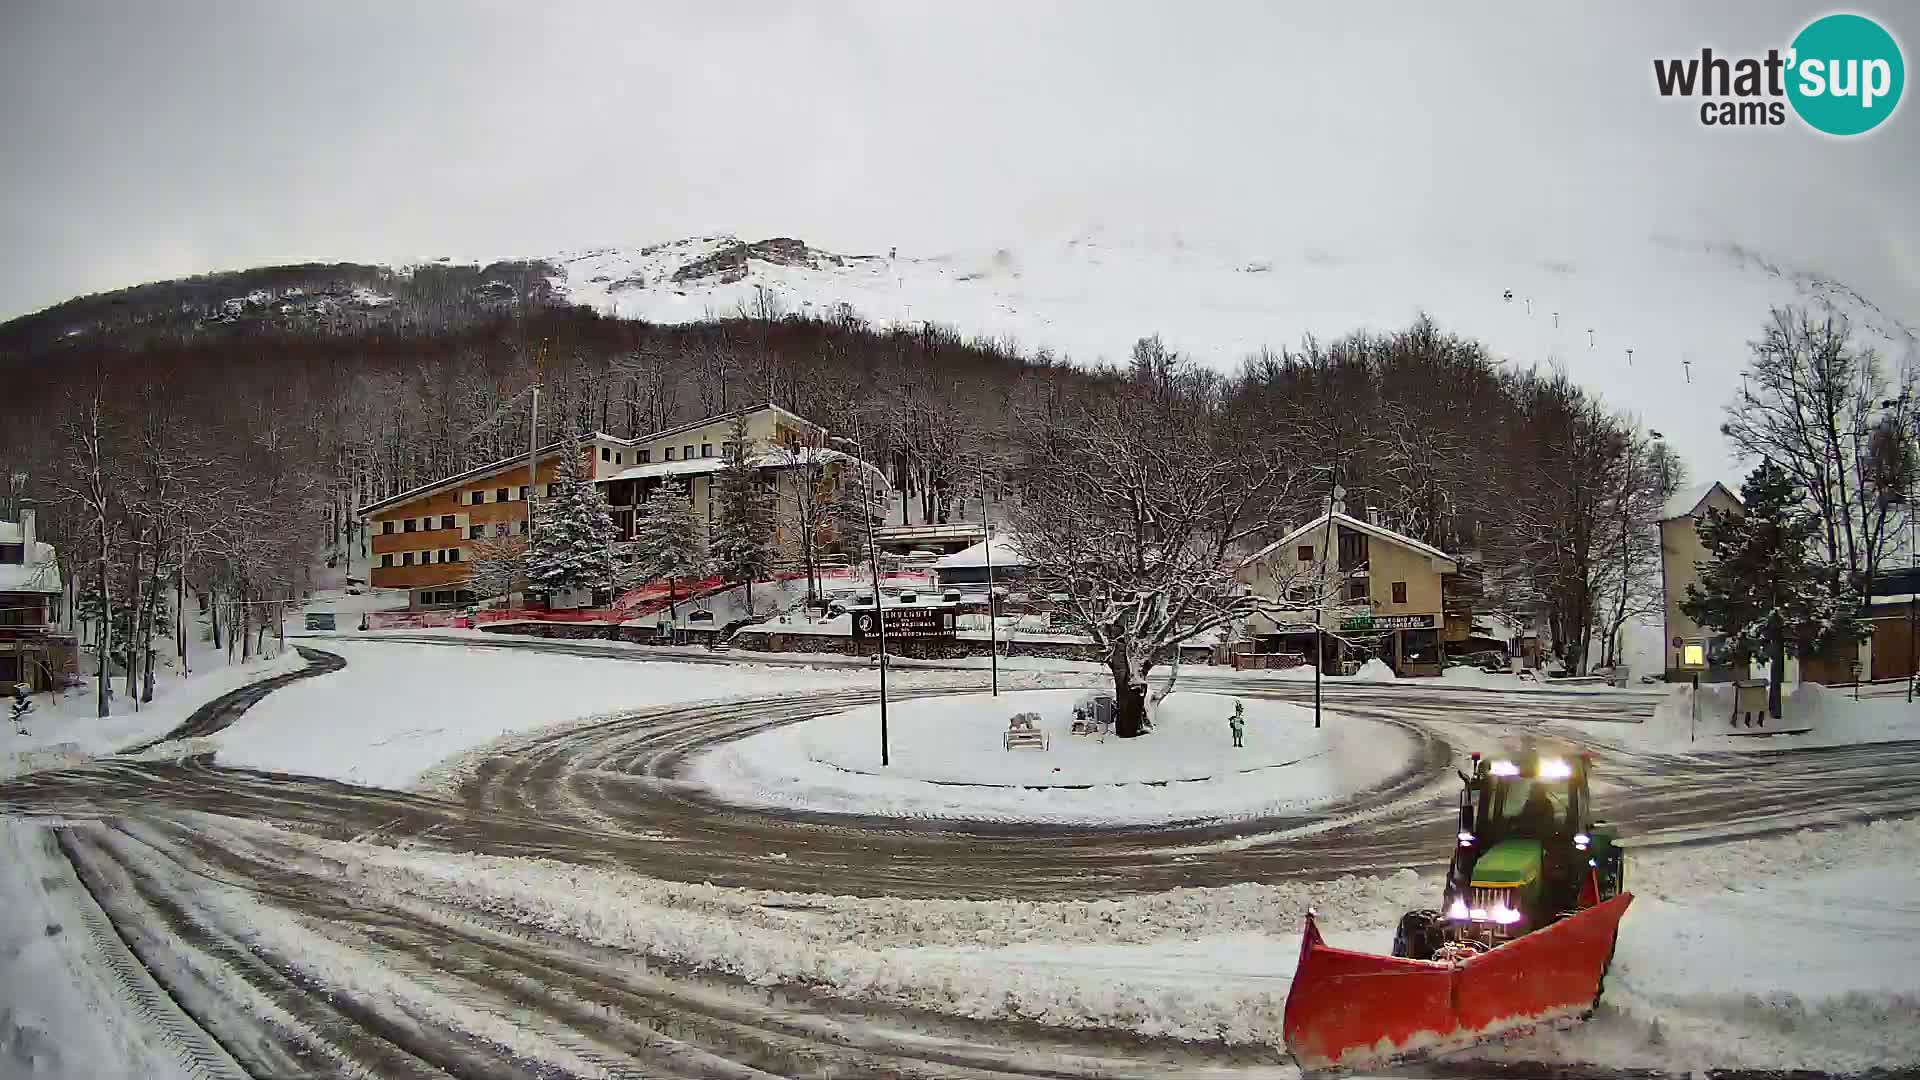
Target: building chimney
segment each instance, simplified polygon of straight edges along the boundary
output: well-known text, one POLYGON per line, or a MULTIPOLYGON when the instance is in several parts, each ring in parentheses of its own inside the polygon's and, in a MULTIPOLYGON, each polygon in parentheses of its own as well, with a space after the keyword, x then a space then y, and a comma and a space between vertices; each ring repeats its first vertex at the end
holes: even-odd
POLYGON ((36 560, 35 548, 36 538, 36 512, 31 500, 21 499, 18 513, 23 542, 22 557, 22 565, 32 565, 36 560))

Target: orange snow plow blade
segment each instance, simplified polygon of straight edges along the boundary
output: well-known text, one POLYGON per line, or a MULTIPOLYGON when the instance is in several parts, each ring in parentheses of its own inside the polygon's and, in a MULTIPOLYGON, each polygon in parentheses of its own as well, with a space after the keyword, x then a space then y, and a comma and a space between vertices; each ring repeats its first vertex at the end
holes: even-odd
POLYGON ((1285 1006, 1283 1033, 1287 1048, 1304 1071, 1347 1069, 1454 1050, 1537 1024, 1583 1015, 1594 1006, 1612 951, 1618 924, 1633 896, 1627 892, 1458 964, 1396 958, 1336 949, 1324 944, 1310 913, 1299 962, 1285 1006))

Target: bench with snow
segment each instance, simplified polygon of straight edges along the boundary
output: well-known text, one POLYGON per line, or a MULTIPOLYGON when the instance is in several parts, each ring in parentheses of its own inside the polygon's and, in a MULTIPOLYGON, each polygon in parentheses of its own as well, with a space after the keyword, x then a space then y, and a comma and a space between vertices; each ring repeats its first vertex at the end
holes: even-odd
POLYGON ((1008 728, 1003 737, 1004 748, 1009 751, 1017 747, 1027 747, 1048 750, 1048 735, 1038 727, 1039 719, 1038 713, 1026 712, 1012 716, 1008 723, 1008 728))

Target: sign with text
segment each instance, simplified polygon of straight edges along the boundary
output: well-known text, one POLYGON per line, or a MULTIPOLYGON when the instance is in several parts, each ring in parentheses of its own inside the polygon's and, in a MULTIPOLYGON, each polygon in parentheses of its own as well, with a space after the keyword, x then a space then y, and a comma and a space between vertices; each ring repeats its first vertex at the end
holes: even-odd
POLYGON ((1370 613, 1357 613, 1343 616, 1340 624, 1341 630, 1380 630, 1431 629, 1435 627, 1437 617, 1433 615, 1395 615, 1377 616, 1370 613))
MULTIPOLYGON (((885 634, 889 637, 944 637, 953 635, 956 627, 956 614, 953 609, 942 607, 894 607, 881 609, 885 634)), ((874 611, 855 611, 852 616, 853 637, 858 640, 879 634, 874 611)))

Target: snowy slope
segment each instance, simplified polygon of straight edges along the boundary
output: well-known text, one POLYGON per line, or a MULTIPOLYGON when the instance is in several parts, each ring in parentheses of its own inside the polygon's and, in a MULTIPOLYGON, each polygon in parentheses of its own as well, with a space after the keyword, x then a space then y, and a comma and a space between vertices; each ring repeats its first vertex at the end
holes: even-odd
POLYGON ((1728 475, 1714 423, 1770 305, 1825 297, 1851 315, 1867 340, 1895 361, 1914 352, 1914 311, 1883 311, 1840 284, 1729 243, 1636 231, 1629 223, 1603 251, 1541 251, 1533 261, 1475 249, 1350 251, 1262 249, 1172 235, 1094 229, 1073 237, 968 253, 830 253, 791 239, 743 242, 731 236, 699 237, 637 249, 606 248, 554 256, 556 290, 574 302, 624 316, 672 324, 759 310, 828 314, 844 303, 875 324, 935 322, 962 332, 1089 361, 1124 358, 1138 337, 1158 332, 1171 346, 1225 368, 1263 347, 1293 347, 1308 333, 1327 338, 1357 330, 1402 328, 1421 310, 1522 365, 1562 363, 1578 380, 1667 433, 1704 479, 1728 475))

